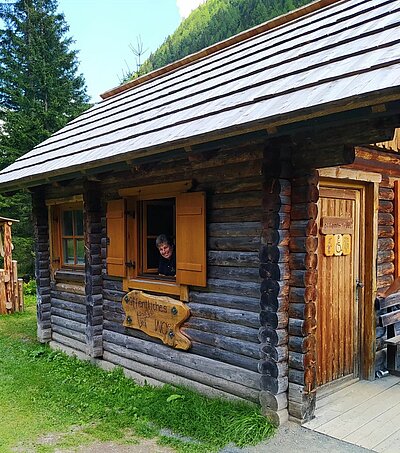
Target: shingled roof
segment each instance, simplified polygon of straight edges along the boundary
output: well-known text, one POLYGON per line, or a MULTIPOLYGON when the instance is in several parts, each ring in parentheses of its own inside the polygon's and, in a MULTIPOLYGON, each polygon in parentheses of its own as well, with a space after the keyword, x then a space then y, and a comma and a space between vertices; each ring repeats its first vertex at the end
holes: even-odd
POLYGON ((321 0, 255 28, 105 94, 103 100, 26 154, 0 173, 0 190, 34 185, 49 179, 113 163, 133 160, 144 156, 257 130, 272 130, 281 125, 387 102, 400 100, 400 0, 321 0))

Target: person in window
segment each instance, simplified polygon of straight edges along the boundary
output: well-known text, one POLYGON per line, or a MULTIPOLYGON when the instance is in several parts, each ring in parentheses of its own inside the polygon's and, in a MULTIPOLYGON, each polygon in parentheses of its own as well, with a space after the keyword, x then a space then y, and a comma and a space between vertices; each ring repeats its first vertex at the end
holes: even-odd
POLYGON ((158 270, 159 275, 168 276, 176 276, 176 261, 175 248, 172 239, 164 234, 160 234, 156 239, 156 245, 159 251, 160 255, 158 270))

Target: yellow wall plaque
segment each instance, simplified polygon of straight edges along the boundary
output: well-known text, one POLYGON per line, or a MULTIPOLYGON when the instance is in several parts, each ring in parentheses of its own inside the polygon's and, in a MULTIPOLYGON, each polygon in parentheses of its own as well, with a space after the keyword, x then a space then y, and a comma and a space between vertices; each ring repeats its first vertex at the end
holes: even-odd
POLYGON ((342 238, 342 251, 343 255, 350 255, 351 251, 351 235, 349 234, 344 234, 342 238))
POLYGON ((327 256, 333 256, 334 254, 334 246, 335 244, 333 235, 326 235, 325 237, 325 241, 324 254, 327 256))
POLYGON ((169 297, 150 295, 137 290, 133 290, 125 295, 122 300, 122 305, 126 315, 123 326, 140 330, 153 337, 161 339, 163 343, 175 348, 186 350, 190 348, 191 344, 190 340, 179 330, 180 325, 190 316, 190 310, 185 304, 169 297))
POLYGON ((342 235, 340 234, 335 234, 334 237, 334 244, 335 242, 334 249, 334 255, 337 256, 341 256, 342 254, 342 235))

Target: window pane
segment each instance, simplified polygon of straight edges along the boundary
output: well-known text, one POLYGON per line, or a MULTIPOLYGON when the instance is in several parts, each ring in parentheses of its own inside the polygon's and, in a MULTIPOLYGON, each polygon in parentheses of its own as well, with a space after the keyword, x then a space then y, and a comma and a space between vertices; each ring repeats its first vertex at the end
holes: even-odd
POLYGON ((81 210, 76 210, 75 212, 74 210, 75 224, 75 235, 78 236, 83 236, 84 232, 83 217, 83 211, 81 210))
POLYGON ((63 226, 62 224, 63 230, 63 235, 66 236, 72 236, 73 234, 73 215, 72 211, 64 211, 63 214, 63 226))
POLYGON ((73 239, 63 239, 63 251, 64 263, 67 264, 75 264, 74 259, 74 243, 73 239))
POLYGON ((170 237, 174 236, 174 199, 168 199, 164 200, 155 200, 147 203, 147 236, 156 236, 163 233, 170 237))
POLYGON ((77 264, 84 264, 84 241, 82 240, 76 240, 76 248, 77 260, 77 264))

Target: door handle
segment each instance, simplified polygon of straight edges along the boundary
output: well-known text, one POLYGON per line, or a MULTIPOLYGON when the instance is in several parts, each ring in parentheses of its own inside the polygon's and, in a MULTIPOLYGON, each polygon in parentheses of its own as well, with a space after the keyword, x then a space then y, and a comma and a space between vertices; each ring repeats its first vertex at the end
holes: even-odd
POLYGON ((356 288, 359 289, 364 287, 364 283, 358 280, 356 280, 356 288))

